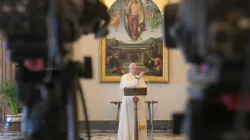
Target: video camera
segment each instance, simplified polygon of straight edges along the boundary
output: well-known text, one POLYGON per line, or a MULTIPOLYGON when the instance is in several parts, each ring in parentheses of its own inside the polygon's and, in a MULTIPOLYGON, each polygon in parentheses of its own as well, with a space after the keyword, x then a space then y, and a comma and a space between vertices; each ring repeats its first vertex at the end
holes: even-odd
MULTIPOLYGON (((62 44, 70 43, 80 38, 82 34, 87 34, 94 33, 97 38, 102 37, 107 35, 108 31, 107 26, 109 21, 109 17, 107 14, 107 7, 98 0, 63 0, 59 1, 55 0, 5 0, 0 2, 1 10, 0 29, 4 30, 4 34, 7 38, 8 42, 8 49, 11 53, 11 57, 13 61, 23 60, 28 58, 32 58, 43 57, 47 55, 47 50, 51 44, 61 46, 58 51, 62 53, 63 49, 62 44), (99 9, 94 11, 93 9, 99 9)), ((53 55, 57 55, 55 51, 53 55)))
POLYGON ((79 39, 81 35, 94 34, 96 38, 105 37, 108 33, 108 26, 110 18, 107 12, 107 8, 103 3, 98 0, 0 0, 0 26, 1 34, 4 35, 7 41, 7 47, 12 61, 17 63, 18 68, 15 74, 15 79, 18 97, 24 106, 23 109, 23 117, 22 130, 25 135, 25 139, 30 140, 65 140, 79 140, 78 132, 77 119, 76 93, 80 93, 84 109, 86 126, 89 140, 90 138, 87 111, 83 95, 79 81, 80 78, 92 78, 92 62, 90 57, 85 57, 84 62, 80 62, 72 60, 71 47, 71 43, 79 39))
POLYGON ((180 134, 180 121, 184 118, 183 127, 185 136, 191 140, 206 140, 245 139, 250 139, 249 134, 250 127, 249 123, 250 119, 250 111, 249 106, 250 102, 249 98, 250 58, 249 50, 250 12, 250 2, 247 0, 229 0, 225 1, 217 0, 182 0, 180 3, 167 5, 164 10, 164 39, 165 43, 168 48, 181 48, 186 61, 192 65, 192 68, 189 70, 188 77, 190 83, 189 90, 189 96, 184 115, 174 114, 174 134, 180 134))

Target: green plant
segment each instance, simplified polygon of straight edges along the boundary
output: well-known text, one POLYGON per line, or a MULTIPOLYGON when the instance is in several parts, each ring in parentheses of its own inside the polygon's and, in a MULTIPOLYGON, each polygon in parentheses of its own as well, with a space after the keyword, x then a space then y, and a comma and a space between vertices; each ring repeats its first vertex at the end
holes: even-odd
POLYGON ((3 95, 5 95, 8 99, 8 104, 10 108, 13 115, 17 115, 18 113, 18 108, 19 104, 16 92, 16 90, 14 82, 10 81, 6 81, 2 83, 2 91, 1 91, 3 95))

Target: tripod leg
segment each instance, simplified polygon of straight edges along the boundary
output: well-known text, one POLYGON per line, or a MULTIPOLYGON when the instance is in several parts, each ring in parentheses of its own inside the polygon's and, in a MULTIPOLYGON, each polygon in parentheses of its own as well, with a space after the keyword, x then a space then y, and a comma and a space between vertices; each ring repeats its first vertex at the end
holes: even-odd
POLYGON ((76 81, 74 81, 71 86, 73 88, 71 88, 67 91, 68 99, 68 106, 67 110, 68 114, 68 136, 69 140, 79 140, 77 123, 77 104, 76 95, 76 91, 75 84, 76 86, 76 81))
POLYGON ((88 120, 89 120, 88 117, 88 113, 86 103, 84 97, 84 93, 82 89, 81 90, 80 80, 79 82, 78 80, 77 85, 80 95, 83 105, 83 109, 85 117, 85 122, 87 133, 88 140, 92 139, 91 138, 90 132, 90 128, 88 120))

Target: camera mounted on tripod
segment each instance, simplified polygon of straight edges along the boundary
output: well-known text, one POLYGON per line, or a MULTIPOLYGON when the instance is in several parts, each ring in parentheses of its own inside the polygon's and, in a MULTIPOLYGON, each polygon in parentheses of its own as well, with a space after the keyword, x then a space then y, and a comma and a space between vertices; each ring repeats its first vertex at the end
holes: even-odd
MULTIPOLYGON (((245 98, 245 105, 250 103, 246 94, 250 92, 244 86, 250 86, 246 83, 242 84, 243 78, 245 83, 249 77, 249 70, 248 66, 249 60, 249 52, 250 10, 250 3, 246 0, 231 0, 227 1, 213 0, 183 0, 179 3, 166 5, 164 9, 164 41, 167 48, 180 48, 187 63, 193 64, 188 73, 188 79, 190 83, 188 89, 189 97, 184 115, 177 114, 173 116, 179 120, 174 120, 174 128, 175 134, 180 134, 180 121, 184 120, 183 127, 185 135, 191 140, 223 140, 235 136, 235 130, 243 132, 242 128, 245 128, 246 133, 250 133, 250 126, 246 123, 250 121, 250 110, 244 106, 240 100, 245 98), (246 116, 244 124, 240 122, 242 116, 238 115, 238 111, 242 111, 243 106, 246 116), (240 125, 240 127, 235 126, 240 125)), ((245 138, 250 139, 249 137, 245 138)))
POLYGON ((105 5, 98 0, 4 0, 0 2, 0 29, 2 33, 6 38, 7 42, 7 47, 12 61, 18 63, 18 68, 15 74, 15 79, 18 97, 24 106, 23 111, 23 133, 25 133, 25 137, 31 140, 37 140, 42 139, 52 140, 61 139, 78 140, 77 111, 76 94, 79 92, 83 103, 86 127, 89 139, 90 139, 86 105, 79 81, 80 78, 92 78, 92 62, 90 57, 85 57, 83 62, 73 61, 71 54, 71 43, 77 40, 83 35, 90 34, 94 34, 96 38, 105 37, 108 33, 108 26, 110 19, 105 5), (50 116, 56 116, 54 118, 50 116))

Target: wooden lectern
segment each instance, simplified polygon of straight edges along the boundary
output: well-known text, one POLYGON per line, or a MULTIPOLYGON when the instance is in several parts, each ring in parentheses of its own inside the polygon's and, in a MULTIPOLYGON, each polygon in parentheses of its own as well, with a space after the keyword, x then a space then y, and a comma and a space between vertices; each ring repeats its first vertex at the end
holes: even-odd
POLYGON ((137 104, 139 100, 140 99, 136 96, 146 96, 147 94, 147 88, 145 87, 141 88, 124 88, 124 96, 134 96, 133 100, 134 104, 135 121, 134 130, 134 140, 139 140, 139 132, 138 130, 139 128, 138 125, 139 127, 138 122, 138 104, 137 104))

